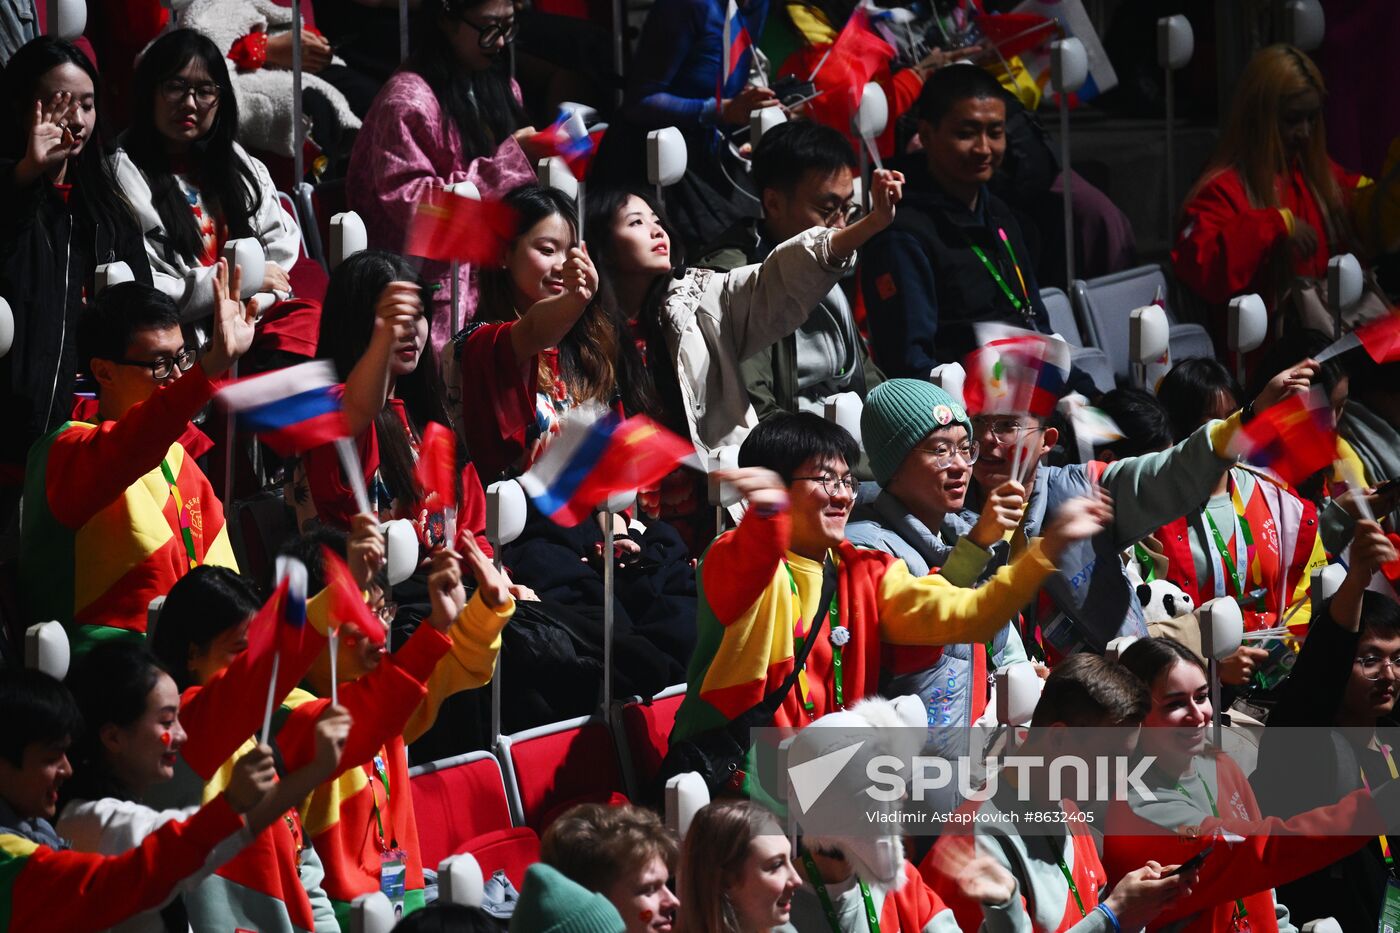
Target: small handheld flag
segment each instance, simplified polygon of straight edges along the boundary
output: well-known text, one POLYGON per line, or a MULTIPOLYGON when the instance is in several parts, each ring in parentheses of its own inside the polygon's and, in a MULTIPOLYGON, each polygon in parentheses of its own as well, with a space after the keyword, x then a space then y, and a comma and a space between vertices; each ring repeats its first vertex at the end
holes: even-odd
POLYGON ((584 181, 597 148, 597 140, 588 130, 578 111, 562 111, 555 122, 534 136, 531 142, 546 155, 561 158, 577 180, 584 181))
POLYGON ((1320 363, 1357 347, 1364 347, 1374 362, 1381 364, 1400 359, 1400 312, 1391 312, 1362 325, 1345 335, 1315 356, 1315 361, 1320 363))
POLYGON ((1065 415, 1073 430, 1080 457, 1080 463, 1087 463, 1092 459, 1095 448, 1124 437, 1121 430, 1110 416, 1099 409, 1089 405, 1087 399, 1079 393, 1071 393, 1063 398, 1057 407, 1065 415))
POLYGON ((693 443, 670 432, 643 415, 623 420, 614 412, 590 407, 576 409, 563 419, 560 432, 531 469, 520 477, 519 483, 540 511, 562 526, 577 526, 601 503, 614 494, 646 487, 660 480, 679 463, 696 455, 693 443))
POLYGON ((430 421, 424 428, 419 448, 416 470, 416 477, 426 499, 435 493, 446 517, 445 528, 447 547, 454 547, 456 542, 457 478, 456 437, 450 429, 430 421))
POLYGON ((345 624, 351 625, 370 642, 378 647, 386 643, 386 632, 383 624, 369 608, 345 561, 334 552, 323 548, 323 574, 325 581, 325 592, 328 597, 328 628, 334 629, 345 624))
POLYGON ((507 245, 515 236, 518 219, 517 212, 504 202, 466 197, 435 188, 415 207, 403 253, 431 260, 491 265, 501 262, 507 245))
POLYGON ((317 360, 236 381, 220 389, 217 396, 236 417, 238 430, 253 432, 280 454, 290 456, 348 436, 349 432, 342 408, 342 396, 333 364, 324 360, 317 360))
POLYGON ((272 714, 279 699, 276 695, 281 656, 281 633, 284 627, 304 632, 306 619, 306 597, 307 575, 305 566, 295 558, 282 557, 277 560, 278 585, 276 591, 250 623, 249 652, 260 652, 270 650, 274 652, 260 742, 265 745, 270 737, 272 714), (269 648, 269 640, 274 647, 269 648))
POLYGON ((1295 486, 1337 459, 1337 436, 1330 405, 1320 389, 1315 387, 1307 393, 1293 395, 1261 412, 1233 436, 1229 451, 1257 467, 1268 468, 1289 484, 1295 486))
POLYGON ((967 376, 964 386, 964 397, 971 414, 998 414, 1027 413, 1042 418, 1050 417, 1064 392, 1071 368, 1069 347, 1064 341, 1039 333, 1007 327, 984 325, 977 328, 978 339, 983 345, 968 356, 964 366, 967 376))

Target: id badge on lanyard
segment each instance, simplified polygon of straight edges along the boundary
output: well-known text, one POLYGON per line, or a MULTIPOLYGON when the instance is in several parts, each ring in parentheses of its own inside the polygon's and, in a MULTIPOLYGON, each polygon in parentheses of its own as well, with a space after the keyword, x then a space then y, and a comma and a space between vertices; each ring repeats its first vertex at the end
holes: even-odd
POLYGON ((1400 882, 1392 875, 1387 877, 1385 889, 1378 928, 1378 933, 1400 933, 1400 882))

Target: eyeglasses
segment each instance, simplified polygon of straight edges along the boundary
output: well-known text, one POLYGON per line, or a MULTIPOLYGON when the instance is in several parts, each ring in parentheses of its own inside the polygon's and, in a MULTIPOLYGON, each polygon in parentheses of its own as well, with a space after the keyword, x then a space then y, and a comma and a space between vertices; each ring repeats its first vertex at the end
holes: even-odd
POLYGON ((153 378, 158 381, 169 378, 177 370, 182 373, 191 369, 197 357, 196 351, 186 348, 173 357, 163 357, 153 361, 133 360, 123 358, 110 361, 122 365, 141 367, 149 370, 153 378))
POLYGON ((1396 655, 1389 658, 1382 658, 1374 656, 1365 656, 1355 659, 1354 663, 1360 665, 1363 677, 1373 681, 1381 679, 1382 667, 1386 668, 1400 675, 1400 655, 1396 655))
POLYGON ((1012 418, 988 418, 984 416, 979 416, 972 419, 974 434, 979 437, 985 436, 989 431, 1000 444, 1008 444, 1014 442, 1024 430, 1040 430, 1040 424, 1028 424, 1018 419, 1012 418))
POLYGON ((914 449, 930 456, 935 467, 941 470, 946 469, 953 464, 955 458, 970 466, 976 463, 980 453, 980 446, 976 441, 953 446, 946 444, 938 444, 931 448, 918 446, 914 449))
POLYGON ((819 215, 823 226, 832 227, 840 220, 845 226, 853 223, 861 213, 861 205, 854 201, 847 201, 833 207, 814 204, 813 208, 819 215))
POLYGON ((507 44, 513 41, 518 32, 518 23, 515 17, 494 21, 484 24, 479 24, 463 15, 457 19, 479 32, 478 45, 484 51, 490 51, 497 43, 502 41, 507 44))
POLYGON ((160 88, 162 95, 168 103, 177 104, 183 101, 189 94, 193 93, 196 105, 203 108, 211 107, 219 100, 221 92, 220 85, 213 83, 205 83, 193 84, 180 78, 172 78, 161 83, 160 88))
POLYGON ((829 474, 818 476, 794 476, 793 481, 802 480, 817 483, 830 498, 838 498, 842 493, 854 497, 858 488, 858 482, 850 473, 837 477, 829 474))
POLYGON ((374 612, 382 623, 387 627, 391 625, 395 618, 399 607, 396 603, 386 602, 374 612))

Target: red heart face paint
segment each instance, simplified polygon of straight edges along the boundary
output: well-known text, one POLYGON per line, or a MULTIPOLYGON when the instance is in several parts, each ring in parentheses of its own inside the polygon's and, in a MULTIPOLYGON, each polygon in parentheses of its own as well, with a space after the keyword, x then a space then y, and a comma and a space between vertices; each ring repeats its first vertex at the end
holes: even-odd
POLYGON ((167 730, 161 734, 161 741, 164 746, 169 747, 172 741, 172 734, 167 730))
POLYGON ((651 909, 640 911, 639 920, 643 923, 648 923, 654 918, 654 913, 651 909))

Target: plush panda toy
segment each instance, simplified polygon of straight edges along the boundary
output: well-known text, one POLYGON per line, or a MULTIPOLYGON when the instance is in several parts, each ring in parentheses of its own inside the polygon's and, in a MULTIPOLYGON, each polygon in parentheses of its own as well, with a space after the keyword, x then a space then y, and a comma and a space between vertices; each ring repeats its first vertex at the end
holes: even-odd
POLYGON ((1196 608, 1191 597, 1175 584, 1163 579, 1156 579, 1136 585, 1136 593, 1143 610, 1145 621, 1149 624, 1165 622, 1192 613, 1196 608))

